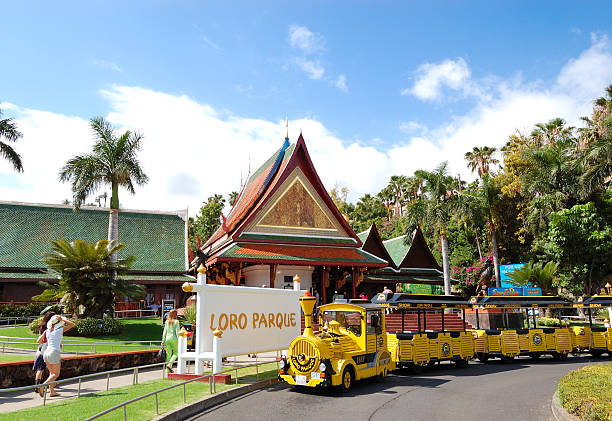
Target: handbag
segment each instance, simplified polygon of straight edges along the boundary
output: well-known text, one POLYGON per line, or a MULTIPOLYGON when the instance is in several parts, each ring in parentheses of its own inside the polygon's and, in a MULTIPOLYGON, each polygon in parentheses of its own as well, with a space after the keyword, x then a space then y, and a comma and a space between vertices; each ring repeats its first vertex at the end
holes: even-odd
POLYGON ((166 360, 166 351, 164 347, 161 347, 161 348, 158 352, 157 356, 158 360, 166 360))

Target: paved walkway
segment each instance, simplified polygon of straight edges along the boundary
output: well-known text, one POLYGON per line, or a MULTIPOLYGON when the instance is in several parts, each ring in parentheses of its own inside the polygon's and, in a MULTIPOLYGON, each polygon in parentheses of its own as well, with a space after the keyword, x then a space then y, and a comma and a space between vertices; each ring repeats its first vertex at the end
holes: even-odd
MULTIPOLYGON (((4 393, 0 392, 0 413, 4 413, 32 407, 38 406, 43 404, 43 399, 38 394, 31 391, 24 392, 4 393)), ((224 368, 236 365, 246 365, 264 361, 276 361, 276 353, 272 352, 270 353, 259 354, 256 358, 245 356, 229 357, 227 362, 224 364, 224 368)), ((56 389, 60 396, 52 398, 47 397, 47 404, 60 401, 66 399, 77 397, 78 393, 78 381, 60 384, 56 389)), ((81 395, 106 391, 107 376, 102 374, 99 378, 95 378, 82 381, 81 386, 81 395)), ((133 383, 133 370, 111 375, 109 385, 109 389, 132 385, 133 383)), ((138 383, 142 383, 148 381, 161 379, 162 373, 161 367, 139 370, 138 379, 138 383)), ((187 372, 194 373, 194 365, 189 365, 187 372)))

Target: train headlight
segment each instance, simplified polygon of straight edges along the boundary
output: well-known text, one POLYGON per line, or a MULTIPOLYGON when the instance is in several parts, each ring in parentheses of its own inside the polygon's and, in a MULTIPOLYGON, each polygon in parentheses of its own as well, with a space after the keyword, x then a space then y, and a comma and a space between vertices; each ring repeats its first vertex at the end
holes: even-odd
POLYGON ((322 362, 321 364, 320 362, 319 369, 322 373, 323 372, 325 371, 327 367, 326 367, 325 363, 322 362))

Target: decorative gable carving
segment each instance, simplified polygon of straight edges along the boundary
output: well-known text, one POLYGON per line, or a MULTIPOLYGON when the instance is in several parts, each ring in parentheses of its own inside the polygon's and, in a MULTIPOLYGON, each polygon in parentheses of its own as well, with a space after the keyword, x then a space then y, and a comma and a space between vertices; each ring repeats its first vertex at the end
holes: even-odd
POLYGON ((261 210, 259 215, 247 228, 244 232, 287 235, 334 237, 350 237, 338 222, 299 167, 283 182, 283 184, 268 200, 261 210))

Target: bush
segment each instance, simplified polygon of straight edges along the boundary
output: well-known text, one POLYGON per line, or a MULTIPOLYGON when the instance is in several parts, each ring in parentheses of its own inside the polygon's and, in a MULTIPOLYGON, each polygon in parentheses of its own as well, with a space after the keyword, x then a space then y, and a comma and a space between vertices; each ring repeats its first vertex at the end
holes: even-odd
POLYGON ((578 370, 572 371, 562 377, 559 383, 558 390, 560 401, 564 408, 569 412, 578 416, 584 421, 602 421, 612 419, 612 386, 612 364, 595 364, 578 370))
MULTIPOLYGON (((67 336, 95 337, 100 336, 107 336, 120 334, 123 330, 123 325, 119 320, 108 318, 99 319, 91 318, 87 318, 83 319, 79 319, 73 320, 76 326, 66 333, 67 336)), ((29 328, 32 333, 37 333, 42 317, 30 322, 29 328)))
MULTIPOLYGON (((6 304, 0 305, 0 317, 20 317, 39 316, 42 310, 50 304, 43 302, 38 303, 32 303, 25 305, 6 304)), ((62 313, 61 306, 57 305, 53 305, 53 311, 57 313, 62 313)))
POLYGON ((538 320, 538 324, 539 326, 558 327, 560 326, 559 320, 557 318, 541 317, 538 320))
POLYGON ((74 320, 75 327, 66 333, 67 336, 75 336, 90 337, 103 336, 116 335, 121 333, 123 329, 123 324, 118 320, 110 318, 94 319, 96 318, 87 318, 74 320))

